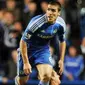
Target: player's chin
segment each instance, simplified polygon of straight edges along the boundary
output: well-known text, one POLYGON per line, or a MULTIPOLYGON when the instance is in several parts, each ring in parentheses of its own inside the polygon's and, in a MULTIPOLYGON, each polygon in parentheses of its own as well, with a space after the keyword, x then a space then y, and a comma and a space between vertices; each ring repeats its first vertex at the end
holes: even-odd
POLYGON ((48 22, 51 23, 55 22, 54 21, 50 19, 48 22))

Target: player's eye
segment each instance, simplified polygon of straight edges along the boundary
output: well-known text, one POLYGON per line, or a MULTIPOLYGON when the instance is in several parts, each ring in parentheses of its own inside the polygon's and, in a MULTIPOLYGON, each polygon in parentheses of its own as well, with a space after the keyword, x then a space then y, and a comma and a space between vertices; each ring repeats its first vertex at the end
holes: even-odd
POLYGON ((48 8, 47 10, 49 11, 56 12, 56 10, 54 9, 48 8))
POLYGON ((46 10, 50 11, 52 9, 49 8, 46 10))
POLYGON ((49 9, 53 12, 56 12, 56 10, 54 9, 49 9))

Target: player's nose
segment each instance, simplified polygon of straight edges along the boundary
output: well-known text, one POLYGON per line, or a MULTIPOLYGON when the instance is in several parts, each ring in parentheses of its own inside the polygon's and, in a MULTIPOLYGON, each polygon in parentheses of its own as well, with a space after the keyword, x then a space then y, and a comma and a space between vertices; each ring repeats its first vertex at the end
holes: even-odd
POLYGON ((49 15, 53 14, 52 13, 51 9, 50 11, 49 9, 49 15))

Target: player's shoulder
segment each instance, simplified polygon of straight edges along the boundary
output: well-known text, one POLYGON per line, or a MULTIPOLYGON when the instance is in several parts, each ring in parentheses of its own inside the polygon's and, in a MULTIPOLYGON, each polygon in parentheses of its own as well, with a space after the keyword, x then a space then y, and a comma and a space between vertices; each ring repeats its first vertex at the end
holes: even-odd
POLYGON ((65 22, 63 18, 59 16, 58 16, 56 20, 56 22, 62 24, 60 25, 65 24, 65 22))
POLYGON ((34 21, 42 16, 43 15, 36 15, 38 16, 34 16, 31 20, 32 21, 34 21))
POLYGON ((45 18, 44 20, 45 15, 41 14, 42 15, 38 15, 32 18, 29 23, 27 27, 27 30, 29 30, 34 33, 39 27, 42 23, 43 22, 45 22, 45 18))
POLYGON ((43 15, 36 15, 38 16, 34 16, 30 21, 28 25, 29 27, 32 23, 33 25, 34 20, 35 21, 43 15))
POLYGON ((34 20, 36 23, 38 19, 39 21, 39 18, 43 16, 42 14, 40 15, 35 16, 30 20, 29 25, 32 24, 33 24, 34 20))
POLYGON ((62 27, 65 29, 63 30, 66 30, 66 26, 65 22, 62 17, 58 17, 56 20, 56 24, 57 24, 62 27))

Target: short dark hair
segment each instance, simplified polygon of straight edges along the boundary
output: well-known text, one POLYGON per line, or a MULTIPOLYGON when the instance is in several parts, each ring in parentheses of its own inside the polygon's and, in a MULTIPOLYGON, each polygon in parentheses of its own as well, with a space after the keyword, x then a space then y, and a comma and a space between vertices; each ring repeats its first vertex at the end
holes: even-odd
POLYGON ((50 1, 48 4, 54 5, 59 7, 58 10, 59 11, 61 11, 61 4, 57 1, 50 1))

